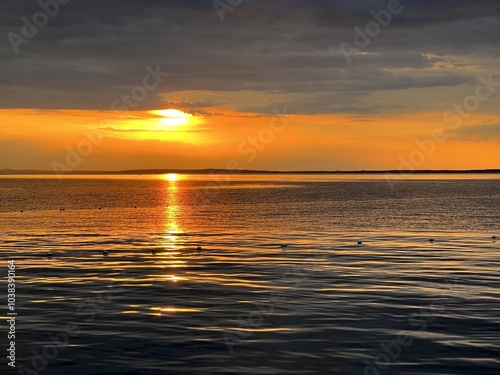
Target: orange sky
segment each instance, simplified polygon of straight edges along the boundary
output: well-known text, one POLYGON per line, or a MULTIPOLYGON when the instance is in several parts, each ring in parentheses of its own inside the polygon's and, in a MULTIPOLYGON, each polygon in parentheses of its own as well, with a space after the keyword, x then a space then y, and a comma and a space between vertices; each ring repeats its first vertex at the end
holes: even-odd
POLYGON ((306 169, 409 169, 454 169, 497 168, 500 164, 499 142, 493 137, 478 137, 467 133, 461 134, 457 130, 472 128, 481 123, 499 122, 498 118, 490 114, 476 114, 465 120, 458 129, 452 129, 452 124, 443 121, 443 112, 396 113, 376 116, 287 114, 283 117, 284 108, 277 108, 278 115, 258 115, 221 108, 208 116, 168 113, 164 116, 150 111, 129 112, 126 116, 118 111, 68 110, 1 110, 2 141, 8 146, 3 148, 4 167, 17 168, 53 169, 54 163, 70 170, 114 170, 144 168, 224 168, 237 166, 244 169, 277 169, 281 170, 306 169), (431 140, 435 130, 443 130, 446 139, 431 140), (85 130, 97 138, 90 142, 85 130), (67 162, 68 152, 74 156, 71 162, 67 162))

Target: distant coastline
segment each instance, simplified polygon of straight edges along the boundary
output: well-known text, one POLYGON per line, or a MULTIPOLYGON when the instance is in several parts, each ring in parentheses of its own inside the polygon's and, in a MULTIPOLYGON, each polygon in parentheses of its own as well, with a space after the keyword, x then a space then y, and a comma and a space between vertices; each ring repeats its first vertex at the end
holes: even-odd
MULTIPOLYGON (((70 171, 60 174, 67 175, 149 175, 175 173, 180 174, 277 174, 314 174, 318 175, 323 174, 325 175, 330 174, 500 174, 500 169, 451 170, 339 170, 329 171, 325 170, 313 171, 284 171, 262 170, 239 170, 213 169, 145 169, 143 170, 96 171, 85 170, 75 171, 70 171)), ((0 175, 55 175, 55 171, 45 170, 18 170, 5 168, 0 170, 0 175)))

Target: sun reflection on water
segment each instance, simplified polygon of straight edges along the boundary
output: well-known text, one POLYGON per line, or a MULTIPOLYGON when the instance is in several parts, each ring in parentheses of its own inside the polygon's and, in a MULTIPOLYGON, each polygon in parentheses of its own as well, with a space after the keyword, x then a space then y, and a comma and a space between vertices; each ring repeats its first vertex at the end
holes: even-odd
POLYGON ((166 251, 175 252, 178 248, 177 243, 177 235, 181 230, 179 223, 180 207, 179 207, 177 198, 179 189, 177 185, 180 175, 173 173, 171 173, 164 176, 167 183, 166 190, 166 202, 165 225, 165 237, 164 235, 166 251))
MULTIPOLYGON (((183 232, 180 224, 181 206, 179 205, 178 200, 179 189, 178 182, 182 180, 182 176, 174 173, 164 175, 165 183, 166 200, 165 203, 164 228, 163 242, 162 245, 167 252, 168 256, 161 259, 162 268, 170 270, 183 267, 186 262, 176 257, 181 254, 178 234, 183 232)), ((176 283, 182 280, 187 280, 187 278, 172 274, 167 274, 162 277, 163 282, 164 281, 176 283)))

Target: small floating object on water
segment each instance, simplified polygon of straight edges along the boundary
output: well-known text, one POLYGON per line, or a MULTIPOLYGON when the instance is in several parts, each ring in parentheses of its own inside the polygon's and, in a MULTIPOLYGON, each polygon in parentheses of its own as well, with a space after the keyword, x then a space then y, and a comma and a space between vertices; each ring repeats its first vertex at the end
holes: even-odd
POLYGON ((100 207, 97 209, 102 210, 102 208, 100 207))
POLYGON ((284 249, 287 247, 287 244, 281 244, 281 248, 284 249))
POLYGON ((358 241, 358 243, 357 241, 358 245, 362 245, 362 241, 358 241))
POLYGON ((154 255, 158 254, 157 253, 157 250, 153 249, 152 251, 151 249, 151 254, 154 255))
POLYGON ((434 241, 433 237, 432 239, 431 237, 429 240, 430 243, 433 243, 434 241))
POLYGON ((53 255, 52 252, 48 252, 47 254, 47 258, 49 259, 52 259, 53 255))
POLYGON ((108 255, 108 250, 107 252, 106 250, 102 252, 103 256, 107 257, 108 255))
POLYGON ((19 211, 22 213, 25 211, 23 210, 19 211))
POLYGON ((59 211, 61 211, 61 212, 66 210, 64 208, 60 208, 59 211))
POLYGON ((494 234, 491 238, 493 239, 491 240, 496 240, 497 238, 496 234, 495 236, 494 234))
POLYGON ((201 252, 202 251, 202 247, 200 246, 198 246, 197 249, 198 252, 201 252))

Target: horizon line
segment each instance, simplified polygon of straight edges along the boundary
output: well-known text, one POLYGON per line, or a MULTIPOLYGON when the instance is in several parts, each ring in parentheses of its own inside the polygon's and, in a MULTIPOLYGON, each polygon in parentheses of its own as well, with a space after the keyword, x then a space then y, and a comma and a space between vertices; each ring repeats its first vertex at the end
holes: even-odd
POLYGON ((53 174, 58 175, 104 175, 109 174, 114 175, 151 174, 149 175, 174 173, 183 174, 205 174, 224 173, 233 175, 242 174, 423 174, 427 173, 430 174, 447 173, 451 174, 470 173, 500 173, 500 169, 469 169, 465 170, 453 169, 433 169, 411 170, 368 170, 364 169, 358 170, 254 170, 250 169, 232 170, 221 168, 183 169, 164 168, 146 169, 108 170, 90 170, 56 171, 31 169, 18 169, 4 168, 0 170, 0 175, 49 175, 53 174))

